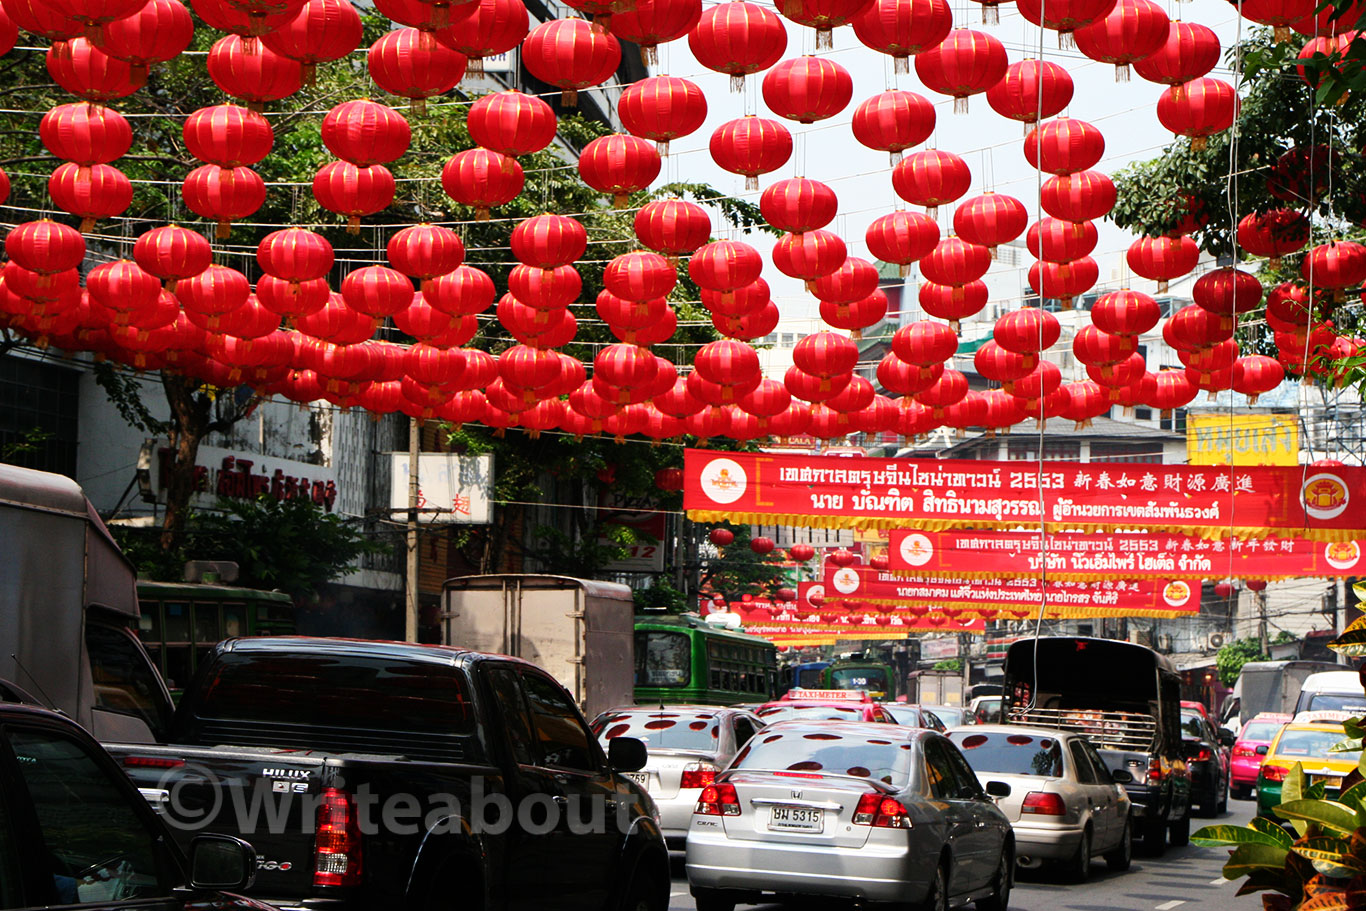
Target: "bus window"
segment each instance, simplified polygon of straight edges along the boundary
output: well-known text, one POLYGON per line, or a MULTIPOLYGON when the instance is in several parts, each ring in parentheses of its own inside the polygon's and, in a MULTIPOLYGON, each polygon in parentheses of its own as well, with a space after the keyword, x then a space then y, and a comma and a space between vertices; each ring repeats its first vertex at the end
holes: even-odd
POLYGON ((796 686, 799 688, 819 688, 823 666, 808 668, 802 668, 798 670, 796 686))
POLYGON ((636 633, 636 686, 687 686, 691 681, 691 640, 688 633, 644 630, 636 633))
POLYGON ((244 604, 224 604, 222 617, 223 621, 222 638, 226 639, 245 635, 247 631, 246 612, 244 604))
POLYGON ((218 605, 210 603, 196 602, 193 607, 194 619, 194 643, 200 647, 214 644, 222 639, 218 605))

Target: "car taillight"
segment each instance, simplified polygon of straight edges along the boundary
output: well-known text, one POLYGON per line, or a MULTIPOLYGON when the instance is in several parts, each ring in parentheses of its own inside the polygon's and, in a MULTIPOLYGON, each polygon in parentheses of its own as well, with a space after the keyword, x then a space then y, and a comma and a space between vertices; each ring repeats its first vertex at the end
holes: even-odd
POLYGON ((1283 782, 1288 775, 1289 769, 1281 766, 1273 765, 1264 763, 1261 767, 1260 772, 1261 777, 1270 782, 1283 782))
POLYGON ((907 809, 900 801, 874 793, 868 793, 860 796, 852 822, 857 825, 892 828, 911 828, 911 822, 907 809))
POLYGON ((322 793, 316 816, 315 839, 315 870, 313 880, 314 886, 352 886, 360 884, 362 869, 361 836, 358 814, 351 796, 345 791, 329 788, 322 793))
POLYGON ((1164 778, 1164 773, 1158 758, 1155 757, 1150 759, 1146 777, 1147 783, 1151 785, 1160 784, 1164 778))
POLYGON ((1235 745, 1232 750, 1232 756, 1237 757, 1249 757, 1257 755, 1253 747, 1240 743, 1235 745))
POLYGON ((715 778, 716 768, 700 763, 696 763, 685 767, 681 774, 680 783, 680 788, 686 789, 693 788, 703 788, 713 783, 715 778))
POLYGON ((122 760, 125 766, 134 767, 165 769, 182 767, 186 764, 184 759, 155 757, 127 756, 122 760))
POLYGON ((1021 810, 1023 814, 1060 816, 1066 815, 1066 806, 1061 796, 1055 793, 1032 791, 1025 796, 1021 810))
POLYGON ((1192 757, 1192 761, 1199 762, 1209 761, 1213 759, 1213 754, 1208 748, 1202 747, 1197 754, 1192 757))
POLYGON ((704 787, 694 811, 698 815, 736 816, 740 815, 740 808, 737 794, 733 785, 726 783, 713 783, 704 787))

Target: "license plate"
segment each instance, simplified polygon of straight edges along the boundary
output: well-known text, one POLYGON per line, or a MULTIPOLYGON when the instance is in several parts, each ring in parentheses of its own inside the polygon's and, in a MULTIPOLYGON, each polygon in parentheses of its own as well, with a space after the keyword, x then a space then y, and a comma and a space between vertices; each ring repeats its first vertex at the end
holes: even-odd
POLYGON ((632 772, 628 773, 624 773, 626 777, 640 786, 648 789, 649 779, 648 773, 640 772, 632 772))
POLYGON ((823 814, 820 809, 803 807, 776 806, 772 808, 768 826, 772 830, 805 831, 820 832, 823 827, 823 814))

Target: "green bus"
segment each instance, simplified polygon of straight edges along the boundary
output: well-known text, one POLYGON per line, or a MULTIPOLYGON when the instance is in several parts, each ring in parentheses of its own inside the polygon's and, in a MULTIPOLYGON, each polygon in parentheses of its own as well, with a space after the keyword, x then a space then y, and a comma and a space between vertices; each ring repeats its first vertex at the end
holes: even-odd
POLYGON ((864 690, 869 692, 874 699, 890 701, 894 700, 898 694, 894 672, 890 666, 879 662, 867 660, 849 659, 834 662, 822 671, 820 688, 825 689, 864 690))
POLYGON ((766 639, 712 626, 693 614, 681 616, 637 616, 635 623, 635 700, 637 704, 701 704, 724 705, 767 701, 773 697, 776 675, 776 646, 766 639))
POLYGON ((284 593, 213 584, 138 581, 137 594, 141 611, 138 628, 139 637, 173 695, 188 684, 199 662, 217 642, 231 637, 287 634, 295 632, 294 606, 291 598, 284 593))

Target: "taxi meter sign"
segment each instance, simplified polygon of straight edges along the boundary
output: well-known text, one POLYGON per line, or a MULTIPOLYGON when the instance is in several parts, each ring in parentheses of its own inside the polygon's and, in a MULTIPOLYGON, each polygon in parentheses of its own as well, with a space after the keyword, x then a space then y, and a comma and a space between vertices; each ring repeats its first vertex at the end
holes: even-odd
POLYGON ((781 698, 785 701, 811 700, 829 703, 836 702, 846 702, 865 703, 873 701, 868 692, 861 690, 831 690, 792 688, 781 698))

